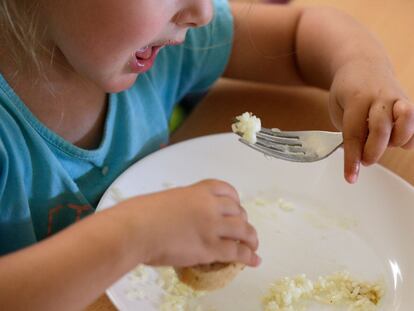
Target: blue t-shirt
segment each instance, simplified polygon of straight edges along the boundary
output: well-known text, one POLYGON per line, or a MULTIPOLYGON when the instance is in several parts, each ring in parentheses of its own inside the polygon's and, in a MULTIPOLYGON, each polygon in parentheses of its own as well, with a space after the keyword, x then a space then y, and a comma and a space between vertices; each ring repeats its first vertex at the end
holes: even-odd
POLYGON ((231 48, 233 27, 231 14, 226 0, 214 0, 215 14, 213 21, 205 27, 190 30, 183 45, 166 47, 160 52, 152 69, 144 74, 140 75, 132 88, 116 94, 110 94, 103 136, 100 146, 94 150, 87 150, 76 147, 44 126, 29 110, 0 74, 0 255, 28 246, 49 236, 93 212, 102 195, 109 185, 127 168, 133 163, 164 145, 168 142, 168 121, 175 104, 187 94, 206 90, 223 72, 227 63, 231 48))

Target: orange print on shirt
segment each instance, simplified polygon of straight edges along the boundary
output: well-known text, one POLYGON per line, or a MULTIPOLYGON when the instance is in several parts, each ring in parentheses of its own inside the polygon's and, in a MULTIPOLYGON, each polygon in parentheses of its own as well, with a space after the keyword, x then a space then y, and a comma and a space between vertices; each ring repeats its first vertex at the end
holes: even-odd
POLYGON ((87 205, 66 204, 65 206, 61 205, 58 206, 49 210, 48 219, 48 231, 47 235, 49 236, 52 234, 53 224, 54 219, 59 213, 62 209, 64 209, 68 208, 74 210, 76 213, 76 217, 75 221, 79 221, 81 218, 82 214, 86 212, 89 214, 89 212, 93 211, 92 207, 88 205, 87 205))

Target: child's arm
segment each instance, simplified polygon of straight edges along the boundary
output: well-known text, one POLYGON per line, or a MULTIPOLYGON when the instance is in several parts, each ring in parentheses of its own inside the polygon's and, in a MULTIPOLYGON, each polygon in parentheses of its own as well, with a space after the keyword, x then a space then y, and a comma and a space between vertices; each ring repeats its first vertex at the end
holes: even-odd
POLYGON ((299 85, 306 84, 331 90, 329 107, 333 121, 337 127, 342 129, 344 136, 345 162, 345 176, 348 181, 356 182, 360 162, 368 165, 378 161, 388 145, 409 148, 414 148, 414 108, 394 76, 392 67, 383 47, 365 28, 346 15, 335 10, 326 8, 300 8, 291 6, 236 4, 232 5, 235 22, 235 40, 231 58, 225 75, 232 78, 291 85, 299 85))
POLYGON ((256 233, 252 226, 248 224, 245 213, 241 207, 236 191, 226 183, 217 181, 205 181, 194 185, 130 199, 113 208, 91 216, 48 239, 33 246, 0 258, 0 298, 2 309, 9 310, 81 310, 93 301, 108 287, 137 264, 186 266, 215 262, 237 261, 254 266, 260 262, 255 252, 258 245, 256 233))

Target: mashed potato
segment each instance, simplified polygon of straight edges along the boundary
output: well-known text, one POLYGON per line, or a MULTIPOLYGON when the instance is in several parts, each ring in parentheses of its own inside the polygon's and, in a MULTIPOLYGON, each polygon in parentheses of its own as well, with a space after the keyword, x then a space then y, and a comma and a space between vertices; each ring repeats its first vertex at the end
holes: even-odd
MULTIPOLYGON (((306 311, 310 302, 335 306, 348 307, 347 311, 375 311, 384 295, 383 287, 379 282, 375 283, 363 282, 352 278, 348 272, 339 272, 327 276, 319 277, 314 283, 303 274, 293 278, 285 277, 272 284, 262 300, 262 311, 306 311)), ((179 281, 176 274, 172 268, 160 268, 156 269, 158 277, 154 279, 154 269, 146 266, 138 266, 130 275, 131 281, 137 285, 145 285, 144 287, 138 286, 129 289, 128 297, 134 299, 156 302, 160 311, 201 311, 206 310, 198 303, 198 298, 204 296, 206 292, 195 291, 179 281), (163 290, 161 301, 158 296, 152 296, 147 286, 152 284, 163 290)))
POLYGON ((246 112, 241 115, 235 118, 236 121, 232 124, 232 131, 237 134, 241 136, 243 139, 252 144, 256 143, 257 139, 255 134, 261 130, 261 120, 249 112, 246 112))
POLYGON ((132 300, 137 300, 148 301, 156 305, 158 310, 163 311, 201 311, 205 310, 199 305, 197 299, 205 294, 205 292, 199 291, 195 291, 186 285, 180 282, 173 268, 169 267, 158 268, 154 268, 142 265, 138 265, 128 276, 130 285, 126 293, 127 297, 132 300), (158 296, 159 288, 162 292, 162 296, 158 296))
MULTIPOLYGON (((271 284, 264 297, 258 296, 254 298, 262 302, 262 311, 306 311, 312 304, 335 306, 338 310, 359 311, 376 311, 383 297, 385 285, 380 282, 372 283, 358 280, 350 276, 349 272, 338 272, 325 276, 321 276, 314 280, 310 279, 303 274, 295 277, 285 277, 271 284)), ((173 268, 152 268, 144 266, 138 266, 130 275, 132 285, 128 290, 128 296, 132 299, 150 301, 161 311, 210 311, 214 309, 202 306, 198 298, 209 293, 197 291, 180 282, 173 268), (161 295, 154 295, 159 289, 163 290, 161 295), (151 287, 158 290, 148 290, 151 287)), ((297 209, 291 202, 280 197, 270 198, 260 195, 250 200, 242 200, 244 206, 249 212, 249 216, 271 218, 274 212, 280 210, 288 212, 297 209), (270 209, 264 209, 267 205, 270 209)), ((225 311, 217 306, 217 311, 225 311)))
POLYGON ((379 303, 384 294, 382 287, 379 283, 371 283, 358 281, 351 278, 348 272, 341 272, 323 277, 319 277, 317 281, 313 282, 303 275, 292 278, 285 277, 271 285, 268 292, 263 298, 262 302, 264 311, 301 311, 306 310, 308 303, 315 302, 328 305, 347 306, 349 311, 372 311, 376 310, 379 303))

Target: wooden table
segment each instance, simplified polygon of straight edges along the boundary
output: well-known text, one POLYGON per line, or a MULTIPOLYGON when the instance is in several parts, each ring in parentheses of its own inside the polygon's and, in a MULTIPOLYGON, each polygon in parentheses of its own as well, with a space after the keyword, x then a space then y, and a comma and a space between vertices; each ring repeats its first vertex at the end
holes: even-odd
MULTIPOLYGON (((172 138, 172 143, 203 135, 229 131, 230 121, 235 116, 246 111, 251 111, 260 116, 264 125, 269 127, 273 126, 285 129, 333 129, 326 109, 327 93, 313 89, 292 89, 281 87, 274 87, 223 80, 215 86, 210 94, 195 110, 183 126, 176 131, 172 138)), ((378 35, 387 48, 394 64, 398 76, 411 98, 414 98, 414 44, 412 33, 414 26, 414 20, 411 16, 414 12, 414 0, 297 0, 296 3, 301 5, 322 4, 343 9, 365 24, 378 35)), ((390 169, 414 185, 414 152, 409 152, 397 149, 388 150, 381 160, 381 164, 390 169)), ((97 301, 88 307, 86 311, 112 311, 116 310, 106 295, 102 295, 97 301)))

